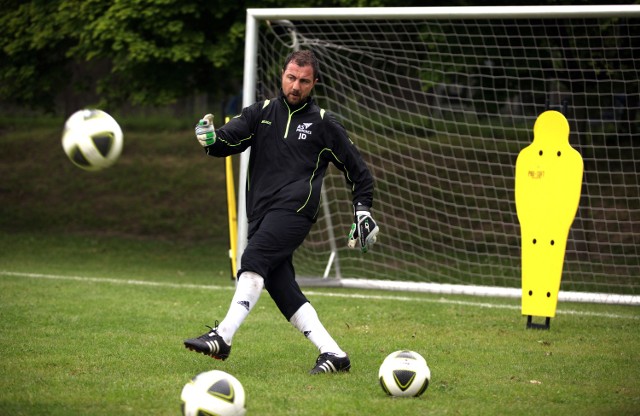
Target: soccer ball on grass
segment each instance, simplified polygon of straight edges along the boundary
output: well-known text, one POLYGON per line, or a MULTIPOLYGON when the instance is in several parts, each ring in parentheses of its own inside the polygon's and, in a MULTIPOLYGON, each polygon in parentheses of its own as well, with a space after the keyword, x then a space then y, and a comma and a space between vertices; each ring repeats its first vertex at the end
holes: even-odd
POLYGON ((424 393, 428 387, 431 376, 430 370, 425 359, 418 353, 414 351, 400 350, 392 353, 387 356, 380 367, 378 376, 381 387, 388 395, 393 396, 417 397, 424 393))
POLYGON ((83 109, 72 114, 66 121, 62 137, 62 146, 69 159, 77 166, 85 170, 94 171, 100 170, 110 166, 116 161, 122 152, 123 142, 123 132, 115 119, 104 111, 95 109, 83 109))
POLYGON ((244 416, 246 412, 245 403, 245 393, 242 384, 233 376, 225 372, 218 370, 213 370, 196 375, 196 376, 184 386, 181 394, 182 406, 182 414, 185 416, 206 416, 210 415, 221 416, 244 416))

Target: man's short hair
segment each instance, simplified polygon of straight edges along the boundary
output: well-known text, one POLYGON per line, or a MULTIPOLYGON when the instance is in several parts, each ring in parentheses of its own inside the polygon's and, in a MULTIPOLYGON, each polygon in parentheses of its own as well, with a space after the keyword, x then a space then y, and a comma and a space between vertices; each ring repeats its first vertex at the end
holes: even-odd
POLYGON ((319 64, 317 59, 314 53, 310 50, 298 50, 300 51, 295 51, 289 54, 285 60, 283 67, 284 72, 289 64, 292 60, 296 65, 303 67, 308 65, 312 66, 314 80, 320 78, 319 64))

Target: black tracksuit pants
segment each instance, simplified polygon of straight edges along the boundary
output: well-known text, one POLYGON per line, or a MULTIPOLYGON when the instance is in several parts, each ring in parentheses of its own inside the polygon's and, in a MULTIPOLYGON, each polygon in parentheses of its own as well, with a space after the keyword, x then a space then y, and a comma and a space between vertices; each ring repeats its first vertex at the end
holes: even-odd
POLYGON ((292 211, 280 210, 268 211, 261 219, 253 221, 248 224, 248 242, 241 259, 241 268, 238 272, 238 278, 245 271, 255 272, 264 278, 265 287, 284 317, 289 320, 300 307, 308 301, 301 290, 295 279, 295 270, 293 264, 293 253, 301 245, 308 234, 313 224, 311 220, 303 215, 292 211))

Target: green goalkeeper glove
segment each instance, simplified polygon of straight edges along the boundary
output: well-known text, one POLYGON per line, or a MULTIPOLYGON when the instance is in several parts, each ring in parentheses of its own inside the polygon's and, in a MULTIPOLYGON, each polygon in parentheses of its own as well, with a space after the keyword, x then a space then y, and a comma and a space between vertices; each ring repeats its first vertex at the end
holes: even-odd
POLYGON ((368 207, 363 206, 354 207, 354 222, 351 227, 349 235, 348 246, 350 248, 355 248, 359 241, 362 253, 366 253, 377 240, 377 235, 379 232, 379 228, 371 216, 368 207))
POLYGON ((216 137, 216 133, 214 128, 213 121, 214 116, 211 114, 207 114, 199 121, 195 128, 196 137, 200 144, 204 147, 210 146, 215 143, 216 137))

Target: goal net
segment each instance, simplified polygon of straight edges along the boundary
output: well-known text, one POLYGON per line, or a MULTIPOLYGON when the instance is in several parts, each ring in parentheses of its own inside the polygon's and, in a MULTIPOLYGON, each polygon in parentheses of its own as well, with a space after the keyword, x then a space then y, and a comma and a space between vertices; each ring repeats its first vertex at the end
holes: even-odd
POLYGON ((313 49, 321 61, 321 76, 314 93, 318 105, 335 114, 346 127, 376 179, 373 215, 382 229, 377 246, 367 254, 346 248, 347 236, 352 220, 351 196, 341 172, 331 167, 324 181, 323 210, 309 237, 295 255, 297 275, 347 280, 426 283, 444 288, 496 288, 480 294, 520 293, 520 232, 514 197, 515 161, 520 151, 532 142, 534 121, 546 108, 562 111, 571 125, 570 144, 582 154, 585 172, 579 209, 569 235, 561 291, 610 295, 621 294, 620 302, 633 303, 640 294, 640 81, 640 6, 530 7, 347 9, 248 9, 244 105, 277 95, 280 87, 281 66, 287 54, 296 49, 313 49))

